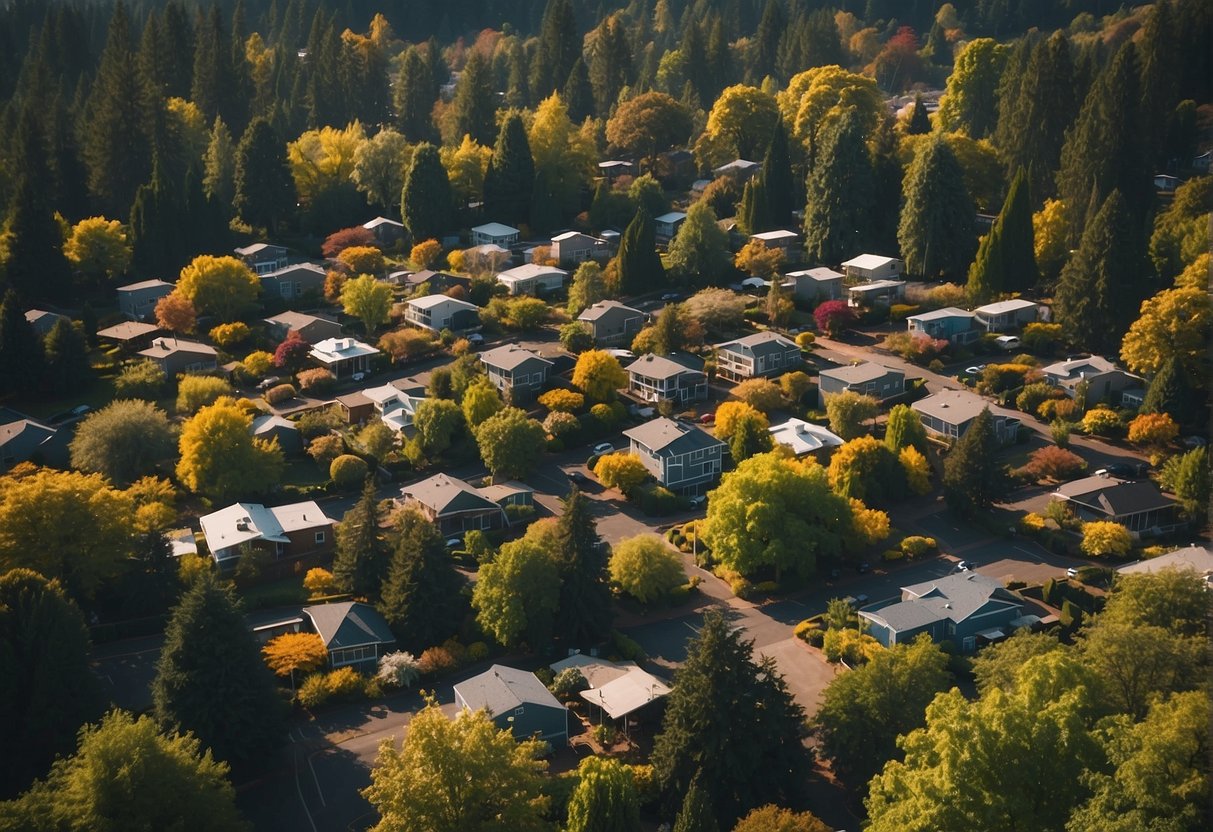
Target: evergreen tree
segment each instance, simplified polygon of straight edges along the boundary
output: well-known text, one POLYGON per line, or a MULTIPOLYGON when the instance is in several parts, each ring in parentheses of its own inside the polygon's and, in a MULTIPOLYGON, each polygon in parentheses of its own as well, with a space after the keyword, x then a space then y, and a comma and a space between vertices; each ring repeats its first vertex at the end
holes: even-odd
POLYGON ((470 135, 474 141, 486 146, 493 140, 495 128, 496 100, 495 86, 490 65, 479 51, 473 51, 465 66, 458 83, 452 104, 457 135, 470 135))
POLYGON ((937 19, 930 30, 923 52, 923 56, 928 62, 937 66, 951 66, 953 61, 952 51, 943 28, 937 19))
POLYGON ((597 29, 589 67, 589 73, 598 117, 604 119, 608 118, 624 87, 629 83, 631 76, 631 53, 623 25, 618 15, 612 15, 602 21, 597 29))
POLYGON ((886 118, 877 129, 872 151, 874 194, 870 225, 871 232, 870 247, 877 252, 896 253, 898 249, 897 234, 901 211, 904 170, 898 153, 899 143, 891 118, 886 118))
POLYGON ((779 41, 788 25, 787 15, 780 0, 767 0, 755 34, 754 43, 754 64, 752 69, 751 80, 757 83, 767 76, 774 76, 776 69, 776 61, 779 41))
POLYGON ((532 199, 532 189, 535 183, 535 167, 526 130, 520 115, 513 112, 502 124, 484 180, 484 200, 486 216, 492 220, 516 225, 528 220, 532 199))
POLYGON ((767 211, 769 206, 765 184, 764 177, 760 173, 750 178, 745 184, 741 200, 737 207, 736 218, 741 232, 745 234, 753 234, 772 229, 767 211))
POLYGON ((913 105, 913 109, 906 129, 907 135, 924 135, 931 132, 932 128, 926 108, 922 101, 921 94, 916 93, 913 105))
POLYGON ((231 45, 224 31, 222 17, 218 6, 212 6, 210 12, 204 17, 196 34, 191 95, 190 97, 208 121, 221 117, 227 123, 232 124, 244 121, 235 118, 237 89, 232 64, 231 45))
POLYGON ((234 762, 252 760, 281 744, 285 713, 272 676, 261 657, 259 648, 241 613, 240 604, 233 588, 208 571, 201 574, 182 596, 169 621, 152 688, 155 718, 168 729, 192 732, 219 760, 234 762))
POLYGON ((969 271, 967 292, 972 304, 983 304, 1005 293, 1019 293, 1034 287, 1039 280, 1039 273, 1036 266, 1031 204, 1025 171, 1021 169, 1016 175, 1000 212, 987 235, 982 238, 975 260, 969 271))
POLYGON ((45 300, 60 304, 69 303, 72 278, 71 267, 62 250, 63 244, 62 231, 40 194, 39 185, 24 175, 18 184, 9 209, 6 245, 7 250, 3 270, 8 287, 26 301, 45 300))
POLYGON ((778 118, 759 173, 765 193, 765 215, 772 229, 788 227, 792 221, 795 204, 794 185, 788 147, 787 132, 782 120, 778 118))
POLYGON ((806 248, 810 259, 816 262, 834 264, 843 262, 867 249, 866 229, 870 228, 872 207, 875 203, 872 163, 865 141, 865 129, 862 117, 857 109, 851 108, 844 113, 843 117, 825 130, 816 159, 806 183, 806 200, 804 225, 806 248))
POLYGON ((580 55, 582 39, 577 30, 574 13, 569 0, 549 0, 542 18, 532 70, 530 86, 533 100, 542 100, 564 83, 580 55))
POLYGON ((594 95, 587 66, 582 58, 578 57, 563 87, 562 98, 566 105, 570 120, 575 124, 579 124, 594 114, 594 95))
POLYGON ((1182 427, 1199 424, 1206 413, 1207 391, 1202 383, 1204 378, 1187 370, 1180 356, 1174 355, 1166 359, 1150 382, 1141 409, 1141 413, 1164 413, 1169 415, 1182 427))
POLYGON ((170 193, 172 187, 157 175, 151 182, 143 185, 138 190, 130 212, 129 233, 132 250, 132 272, 143 276, 170 275, 181 269, 185 253, 183 219, 177 202, 170 193))
POLYGON ((281 221, 293 211, 296 203, 295 185, 286 158, 284 145, 267 120, 259 118, 251 122, 242 137, 236 152, 234 209, 238 216, 251 225, 265 227, 273 234, 281 221))
POLYGON ((653 287, 663 285, 665 281, 665 271, 656 249, 654 222, 642 205, 623 234, 618 255, 619 290, 622 295, 633 295, 651 291, 653 287))
POLYGON ((433 108, 435 87, 428 64, 417 47, 410 47, 405 53, 394 91, 394 101, 399 131, 412 143, 430 141, 436 138, 431 113, 433 108))
POLYGON ((574 486, 563 502, 563 510, 556 532, 556 553, 562 579, 555 631, 570 645, 586 645, 595 643, 610 632, 612 620, 610 592, 607 567, 608 563, 607 548, 598 536, 587 498, 574 486))
POLYGON ((987 407, 973 419, 946 459, 944 467, 943 487, 948 506, 959 514, 968 515, 979 509, 987 509, 1003 491, 1004 476, 1001 464, 996 457, 999 446, 994 429, 993 419, 987 407))
POLYGON ((656 736, 651 758, 656 777, 670 809, 676 808, 696 777, 711 803, 713 816, 726 827, 752 808, 769 803, 785 804, 799 801, 811 759, 800 738, 804 712, 791 696, 772 659, 754 660, 752 642, 741 641, 741 631, 731 631, 723 615, 714 609, 706 614, 700 632, 689 644, 687 659, 676 674, 674 689, 668 698, 661 732, 656 736))
POLYGON ((427 143, 417 146, 402 190, 401 207, 402 220, 413 240, 437 239, 450 229, 453 210, 453 199, 450 182, 436 147, 427 143))
POLYGON ((1139 125, 1143 131, 1142 141, 1147 163, 1165 164, 1168 160, 1165 149, 1168 122, 1179 100, 1180 70, 1181 56, 1186 55, 1178 45, 1183 42, 1183 33, 1179 31, 1174 11, 1169 0, 1157 0, 1152 5, 1138 45, 1140 61, 1140 90, 1149 92, 1140 100, 1141 116, 1139 125))
POLYGON ((87 345, 83 335, 71 321, 60 317, 47 335, 44 342, 45 356, 45 379, 51 390, 61 395, 80 389, 88 380, 90 370, 87 345))
POLYGON ((658 355, 667 355, 682 350, 687 346, 686 329, 686 315, 681 304, 671 303, 664 306, 657 316, 653 324, 653 352, 658 355))
POLYGON ((358 597, 371 598, 377 597, 386 572, 387 557, 379 527, 380 522, 374 480, 368 477, 359 501, 344 515, 336 533, 336 552, 333 563, 334 584, 339 590, 358 597))
POLYGON ((973 226, 975 214, 972 201, 964 185, 963 172, 952 150, 941 135, 935 133, 925 141, 908 170, 905 182, 905 201, 898 230, 898 239, 909 273, 928 279, 958 276, 969 265, 973 247, 973 226))
POLYGON ((463 581, 456 571, 438 529, 416 510, 406 510, 400 517, 396 544, 382 589, 378 607, 403 648, 418 654, 426 648, 439 644, 457 632, 467 605, 461 593, 463 581))
POLYGON ((236 161, 235 148, 230 131, 220 117, 216 117, 210 136, 208 146, 203 159, 205 173, 203 182, 206 193, 223 205, 231 205, 235 195, 235 181, 236 161))
MULTIPOLYGON (((529 82, 529 66, 524 48, 516 41, 509 49, 507 54, 508 68, 505 103, 508 108, 517 109, 525 108, 530 105, 529 82)), ((577 71, 575 66, 573 73, 577 71)))
POLYGON ((545 167, 538 170, 535 176, 532 191, 529 218, 531 229, 536 232, 545 232, 557 227, 561 219, 559 207, 560 200, 555 188, 552 175, 549 168, 545 167))
POLYGON ((17 294, 9 288, 0 304, 0 392, 7 394, 12 392, 29 393, 36 389, 42 380, 43 350, 41 341, 32 325, 25 317, 17 294))
POLYGON ((690 206, 685 220, 668 247, 667 261, 671 271, 681 280, 702 285, 712 285, 721 281, 729 272, 732 266, 728 245, 728 235, 717 223, 717 218, 709 203, 701 200, 690 206))
POLYGON ((1078 248, 1063 269, 1056 288, 1054 312, 1068 343, 1099 353, 1110 354, 1116 351, 1133 321, 1142 300, 1151 293, 1147 277, 1151 271, 1142 249, 1136 242, 1139 238, 1135 224, 1120 192, 1113 190, 1085 230, 1078 248))
POLYGON ((673 828, 673 832, 719 832, 719 827, 714 816, 708 796, 700 785, 701 776, 696 772, 684 797, 673 828))
POLYGON ((81 326, 87 342, 90 348, 94 348, 98 345, 97 332, 97 321, 96 312, 88 301, 85 301, 81 310, 81 326))

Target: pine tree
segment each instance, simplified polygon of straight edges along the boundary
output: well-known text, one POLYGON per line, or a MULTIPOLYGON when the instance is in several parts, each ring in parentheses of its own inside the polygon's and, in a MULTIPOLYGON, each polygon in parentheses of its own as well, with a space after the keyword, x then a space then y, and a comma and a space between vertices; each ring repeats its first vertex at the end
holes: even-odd
POLYGON ((424 649, 441 643, 458 631, 466 605, 462 592, 462 579, 455 570, 438 529, 416 510, 406 510, 400 517, 396 544, 382 589, 378 608, 396 635, 401 646, 418 654, 424 649))
POLYGON ((653 326, 653 352, 658 355, 667 355, 682 350, 687 346, 685 313, 681 305, 676 303, 671 303, 664 306, 655 319, 653 326))
POLYGON ((14 392, 29 393, 36 389, 42 379, 43 353, 42 343, 32 325, 25 317, 17 294, 9 288, 0 304, 0 391, 6 394, 14 392))
POLYGON ((968 267, 973 249, 974 207, 963 181, 963 172, 952 150, 941 135, 933 134, 924 142, 907 173, 905 183, 905 201, 898 230, 898 239, 909 273, 928 279, 958 276, 968 267))
POLYGON ((754 42, 755 56, 751 79, 757 83, 767 76, 773 76, 776 71, 776 61, 779 41, 788 24, 787 16, 782 4, 777 0, 767 0, 755 34, 754 42))
POLYGON ((1140 61, 1140 89, 1149 93, 1141 99, 1141 116, 1140 125, 1144 132, 1143 141, 1147 162, 1164 164, 1168 161, 1165 150, 1168 121, 1179 101, 1179 93, 1181 56, 1186 54, 1177 46, 1183 41, 1182 32, 1178 29, 1174 11, 1169 0, 1157 0, 1152 6, 1138 45, 1140 61))
POLYGON ((190 98, 197 106, 208 121, 220 116, 229 124, 234 123, 235 97, 237 93, 231 61, 230 43, 224 31, 222 17, 218 6, 212 6, 210 12, 204 17, 196 34, 192 86, 190 98))
POLYGON ((437 148, 430 144, 422 144, 417 147, 402 190, 401 209, 402 220, 413 240, 438 239, 450 229, 453 210, 453 199, 449 178, 440 158, 437 148))
POLYGON ((631 55, 623 25, 617 15, 612 15, 602 21, 597 30, 589 67, 589 77, 592 85, 597 116, 604 119, 609 117, 622 89, 627 85, 631 77, 631 55))
POLYGON ((772 229, 788 227, 792 221, 795 204, 794 185, 788 147, 787 133, 782 119, 778 119, 765 155, 760 172, 765 193, 765 215, 772 229))
POLYGON ((1164 413, 1169 415, 1182 427, 1198 424, 1206 411, 1204 404, 1207 397, 1207 391, 1202 384, 1203 377, 1187 371, 1180 356, 1172 355, 1161 366, 1150 382, 1140 413, 1164 413))
POLYGON ((870 244, 872 251, 895 254, 898 250, 897 233, 901 213, 904 170, 898 153, 899 143, 891 118, 886 118, 877 129, 872 151, 872 162, 874 186, 873 205, 870 224, 871 234, 870 244))
POLYGON ((742 197, 737 209, 737 221, 741 232, 745 234, 753 234, 769 230, 772 226, 768 213, 769 202, 764 177, 760 173, 747 180, 743 189, 742 197))
POLYGON ((948 506, 959 514, 967 515, 978 509, 987 509, 1002 491, 1004 478, 1001 464, 996 457, 999 446, 994 429, 993 419, 987 406, 973 419, 946 459, 944 467, 943 487, 948 506))
POLYGON ((871 159, 865 141, 865 130, 859 110, 849 109, 839 120, 824 131, 817 157, 806 183, 806 200, 804 227, 807 252, 810 259, 822 263, 836 264, 863 252, 868 247, 865 232, 871 222, 870 216, 874 199, 874 185, 871 159))
POLYGON ((922 101, 921 94, 916 93, 913 104, 913 108, 909 122, 906 129, 907 135, 923 135, 931 132, 932 128, 926 108, 922 101))
POLYGON ((62 231, 41 196, 37 184, 24 175, 18 184, 9 208, 7 235, 7 255, 3 264, 3 272, 8 286, 27 301, 46 300, 60 304, 69 302, 72 279, 71 267, 63 253, 62 231))
POLYGON ((516 41, 509 47, 506 58, 508 70, 506 82, 505 104, 508 109, 523 109, 529 106, 530 102, 529 85, 529 64, 526 58, 526 54, 521 44, 516 41))
POLYGON ((465 66, 457 86, 452 104, 457 134, 461 136, 467 134, 480 144, 487 145, 493 140, 495 132, 496 95, 491 67, 479 51, 473 51, 465 66))
POLYGON ((45 379, 51 390, 61 395, 80 389, 88 379, 90 371, 87 346, 83 334, 67 318, 60 318, 47 335, 44 342, 45 356, 45 379))
POLYGON ((700 784, 701 778, 697 771, 684 797, 673 828, 673 832, 719 832, 719 827, 714 817, 710 801, 700 784))
POLYGON ((577 31, 574 13, 569 0, 549 0, 542 19, 532 70, 530 89, 534 100, 542 100, 564 83, 580 55, 582 39, 577 31))
POLYGON ((535 184, 535 167, 526 130, 520 115, 515 113, 508 116, 501 126, 484 181, 484 199, 486 216, 493 220, 516 225, 528 220, 532 199, 532 189, 535 184))
POLYGON ((252 760, 282 744, 285 712, 272 676, 261 657, 259 648, 241 613, 240 604, 233 588, 220 582, 212 572, 204 572, 182 596, 169 621, 152 688, 155 717, 165 728, 191 732, 221 760, 233 762, 252 760))
POLYGON ((556 555, 561 571, 561 587, 555 630, 568 644, 584 646, 595 643, 610 632, 612 620, 611 601, 607 568, 607 548, 598 535, 588 499, 574 486, 563 501, 563 510, 556 532, 556 555))
POLYGON ((378 596, 388 562, 379 527, 379 516, 375 486, 372 478, 368 478, 359 501, 344 515, 336 533, 337 550, 333 562, 334 585, 341 591, 363 598, 374 598, 378 596))
POLYGON ((1016 175, 1000 212, 989 232, 980 243, 976 258, 969 271, 967 291, 971 304, 985 303, 1003 294, 1022 292, 1036 285, 1040 277, 1035 261, 1031 205, 1025 171, 1021 169, 1016 175))
POLYGON ((642 205, 622 235, 618 258, 619 290, 622 295, 633 295, 651 291, 653 287, 663 285, 665 281, 665 272, 656 248, 654 222, 642 205))
POLYGON ((81 309, 81 326, 89 347, 94 348, 98 345, 97 332, 97 318, 96 313, 91 304, 86 300, 81 309))
POLYGON ((282 220, 292 212, 296 203, 295 185, 285 155, 285 146, 269 123, 262 117, 251 122, 242 137, 236 152, 234 209, 239 217, 251 225, 267 228, 272 234, 282 220))
POLYGON ((594 96, 588 69, 583 59, 579 56, 563 87, 562 98, 568 110, 568 116, 573 123, 579 124, 594 114, 594 96))
POLYGON ((412 143, 431 141, 436 138, 431 114, 434 101, 434 85, 429 66, 417 47, 410 47, 405 54, 394 91, 394 101, 397 118, 397 125, 401 133, 412 143))
POLYGON ((216 117, 211 133, 209 143, 203 159, 205 171, 203 183, 207 194, 224 205, 232 205, 235 193, 235 177, 236 163, 235 148, 230 131, 220 117, 216 117))

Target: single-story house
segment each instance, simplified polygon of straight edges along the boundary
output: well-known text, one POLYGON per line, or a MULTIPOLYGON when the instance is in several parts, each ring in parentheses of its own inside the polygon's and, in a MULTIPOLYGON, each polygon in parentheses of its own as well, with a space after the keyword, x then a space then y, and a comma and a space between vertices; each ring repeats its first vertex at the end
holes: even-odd
POLYGON ((699 492, 717 481, 720 475, 725 443, 694 425, 664 417, 660 417, 624 432, 630 443, 630 452, 637 455, 660 484, 675 492, 699 492))
POLYGON ((361 391, 362 395, 371 401, 373 409, 384 424, 398 433, 412 426, 417 407, 424 400, 424 396, 416 395, 403 391, 394 384, 387 384, 382 386, 371 388, 361 391))
POLYGON ((871 308, 879 306, 889 306, 904 299, 906 282, 899 280, 876 280, 847 287, 848 303, 851 307, 860 308, 871 308))
POLYGON ((716 178, 724 176, 733 176, 738 178, 742 183, 758 172, 761 167, 760 163, 748 160, 738 158, 713 169, 713 173, 716 178))
POLYGON ((516 739, 536 738, 554 744, 568 742, 568 711, 533 673, 495 664, 490 669, 454 686, 455 703, 462 709, 473 711, 485 710, 499 729, 511 731, 516 739))
POLYGON ((241 555, 241 548, 245 543, 269 551, 277 560, 330 552, 334 548, 333 523, 313 500, 288 505, 268 508, 260 504, 238 503, 199 518, 200 525, 213 558, 219 566, 232 565, 241 555))
POLYGON ((1010 444, 1016 440, 1020 426, 1020 421, 1017 415, 994 406, 981 397, 971 392, 960 390, 945 389, 912 403, 910 407, 918 413, 928 434, 945 441, 953 441, 961 437, 975 418, 985 409, 989 409, 993 420, 995 436, 1001 444, 1010 444))
POLYGON ((135 352, 150 347, 154 338, 162 333, 161 328, 155 324, 138 321, 124 321, 96 332, 98 339, 112 343, 124 350, 130 352, 135 352))
POLYGON ((349 425, 362 424, 375 413, 374 402, 361 391, 355 391, 336 397, 334 401, 340 409, 344 422, 349 425))
POLYGON ((288 251, 285 247, 263 243, 256 243, 245 247, 239 247, 234 250, 235 255, 258 275, 264 274, 285 268, 288 264, 288 251))
POLYGON ((45 337, 58 322, 60 320, 68 320, 70 323, 70 318, 61 314, 39 309, 31 309, 24 313, 25 318, 30 324, 38 335, 45 337))
POLYGON ((1153 184, 1156 190, 1162 193, 1173 193, 1177 188, 1181 181, 1178 177, 1166 174, 1158 174, 1153 177, 1153 184))
POLYGON ((625 367, 629 378, 628 392, 645 402, 659 402, 665 400, 681 403, 704 400, 708 397, 707 377, 702 368, 704 363, 696 357, 687 353, 673 353, 668 356, 645 354, 625 367))
POLYGON ((174 337, 156 337, 148 348, 141 350, 138 354, 158 365, 170 380, 181 372, 213 370, 217 368, 217 351, 211 346, 196 342, 180 340, 174 337))
POLYGON ((655 218, 655 237, 658 242, 668 242, 674 238, 685 221, 687 216, 685 212, 671 211, 655 218))
POLYGON ((295 422, 274 414, 263 414, 254 418, 250 426, 250 432, 254 437, 266 440, 277 440, 279 446, 285 454, 289 455, 302 453, 303 447, 302 437, 295 422))
POLYGON ((979 339, 982 332, 974 326, 978 322, 975 313, 954 307, 946 307, 914 315, 907 317, 907 330, 914 335, 923 334, 935 339, 945 340, 957 344, 966 344, 979 339))
POLYGON ((1085 405, 1089 407, 1100 402, 1106 401, 1114 405, 1119 404, 1119 395, 1122 391, 1140 388, 1145 384, 1142 379, 1121 369, 1114 363, 1100 356, 1092 356, 1085 358, 1073 358, 1046 366, 1042 370, 1046 382, 1063 389, 1070 398, 1077 398, 1080 385, 1085 385, 1085 405))
POLYGON ((154 316, 156 305, 160 299, 168 295, 175 289, 175 285, 158 279, 151 279, 122 286, 117 289, 119 310, 125 315, 136 320, 144 320, 154 316))
POLYGON ((381 354, 378 349, 352 338, 331 338, 314 344, 310 353, 311 358, 332 372, 338 380, 344 376, 363 374, 370 371, 372 357, 381 354))
POLYGON ((844 275, 826 267, 817 267, 812 269, 789 272, 784 278, 794 280, 793 299, 808 303, 817 303, 829 300, 838 300, 842 298, 842 287, 844 275))
POLYGON ((471 303, 441 294, 432 294, 427 296, 406 301, 404 307, 404 319, 408 324, 436 332, 447 330, 458 333, 471 331, 480 327, 479 307, 471 303))
POLYGON ((509 507, 534 507, 534 491, 529 487, 519 482, 510 481, 503 483, 495 483, 481 487, 477 489, 481 495, 507 510, 506 515, 509 520, 509 507))
POLYGON ((624 160, 606 160, 598 163, 597 165, 601 175, 609 182, 613 182, 617 177, 625 175, 629 176, 634 175, 635 168, 632 162, 624 160))
POLYGON ((1173 569, 1179 571, 1191 571, 1201 576, 1208 585, 1213 585, 1213 549, 1206 545, 1189 545, 1160 556, 1117 567, 1117 572, 1121 574, 1156 574, 1167 569, 1173 569))
POLYGON ((502 529, 510 524, 503 505, 496 502, 478 489, 461 480, 440 473, 401 488, 401 501, 403 505, 417 507, 445 535, 457 534, 469 530, 485 530, 502 529))
POLYGON ((443 292, 455 286, 463 286, 466 290, 470 285, 472 279, 463 275, 455 275, 445 272, 425 269, 418 271, 402 271, 389 273, 389 281, 402 287, 414 290, 420 288, 423 284, 427 285, 430 293, 443 292))
POLYGON ((882 402, 905 392, 905 376, 903 371, 889 368, 874 362, 862 362, 857 364, 825 369, 821 370, 819 376, 819 404, 824 408, 827 395, 850 391, 870 396, 882 402))
POLYGON ((1091 476, 1062 484, 1050 495, 1050 499, 1067 501, 1078 518, 1084 521, 1112 521, 1125 526, 1136 537, 1156 535, 1182 528, 1187 524, 1180 519, 1175 501, 1162 493, 1156 484, 1148 480, 1129 481, 1107 476, 1091 476))
POLYGON ((7 471, 21 462, 31 462, 66 468, 69 456, 68 452, 69 436, 59 429, 28 418, 22 418, 0 424, 0 472, 7 471))
POLYGON ((990 332, 1004 332, 1021 328, 1029 323, 1037 321, 1042 307, 1038 303, 1021 299, 1012 299, 988 304, 978 307, 974 310, 979 324, 990 332))
POLYGON ((336 321, 325 317, 293 311, 286 311, 263 320, 268 326, 272 337, 280 341, 286 339, 290 332, 297 332, 306 343, 314 345, 322 341, 341 337, 343 327, 336 321))
POLYGON ((527 263, 498 273, 497 278, 498 282, 507 287, 509 295, 541 295, 557 291, 563 287, 569 273, 563 269, 531 263, 527 263))
POLYGON ((763 331, 715 346, 717 357, 717 373, 720 377, 738 382, 753 378, 780 374, 800 368, 802 362, 800 349, 795 343, 784 336, 771 331, 763 331))
POLYGON ((784 254, 784 262, 791 264, 800 262, 804 256, 804 251, 801 242, 801 236, 795 231, 784 229, 775 230, 751 234, 748 240, 763 242, 767 249, 781 249, 784 254))
POLYGON ((370 672, 375 670, 379 660, 395 642, 395 637, 382 615, 372 606, 365 603, 348 601, 335 603, 304 606, 301 613, 309 620, 313 631, 320 636, 328 652, 330 669, 349 666, 370 672))
POLYGON ((613 300, 603 300, 583 310, 576 319, 586 324, 592 332, 595 343, 599 346, 628 346, 647 321, 647 315, 642 311, 613 300))
POLYGON ((875 281, 897 279, 904 273, 904 262, 897 258, 873 254, 861 254, 841 264, 848 279, 856 281, 871 282, 875 281))
POLYGON ((550 255, 561 267, 572 267, 589 260, 602 262, 607 260, 614 254, 614 246, 604 239, 573 231, 567 231, 551 238, 550 255))
POLYGON ((492 222, 471 228, 472 235, 471 239, 473 247, 489 244, 496 245, 506 249, 518 243, 520 233, 519 229, 497 222, 492 222))
POLYGON ((859 609, 858 615, 868 623, 868 632, 885 647, 908 643, 924 631, 936 642, 951 641, 964 653, 972 653, 980 642, 995 642, 1008 635, 1012 623, 1021 617, 1024 602, 1018 595, 1004 588, 1000 582, 970 570, 902 588, 901 598, 859 609))
POLYGON ((317 298, 322 297, 327 274, 323 267, 313 263, 298 263, 273 270, 259 273, 262 298, 280 297, 289 302, 301 298, 308 293, 317 298))
POLYGON ((670 687, 661 680, 629 661, 613 662, 603 658, 580 653, 576 653, 549 665, 549 669, 556 675, 567 669, 576 668, 590 687, 579 694, 586 702, 600 709, 604 715, 613 720, 618 720, 643 710, 652 703, 660 701, 671 692, 670 687))
POLYGON ((538 394, 544 387, 553 362, 516 344, 505 344, 479 354, 479 358, 486 368, 489 380, 504 396, 508 396, 510 401, 526 401, 538 394))
POLYGON ((783 423, 768 428, 773 441, 788 448, 798 458, 811 455, 824 465, 835 448, 844 444, 844 440, 825 427, 794 418, 790 418, 783 423))
POLYGON ((365 223, 361 226, 370 231, 374 236, 377 243, 383 246, 390 246, 403 239, 405 235, 405 228, 402 222, 379 216, 365 223))

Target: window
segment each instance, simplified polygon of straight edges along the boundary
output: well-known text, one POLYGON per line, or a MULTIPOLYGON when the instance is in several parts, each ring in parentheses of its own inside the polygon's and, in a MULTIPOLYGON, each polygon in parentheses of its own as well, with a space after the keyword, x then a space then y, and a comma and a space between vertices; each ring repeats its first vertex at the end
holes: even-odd
POLYGON ((524 714, 524 707, 515 707, 514 712, 515 716, 519 716, 524 714))
POLYGON ((281 297, 292 297, 294 285, 289 281, 282 281, 279 285, 279 289, 281 297))
POLYGON ((323 544, 326 539, 326 534, 323 530, 315 533, 315 544, 323 544))

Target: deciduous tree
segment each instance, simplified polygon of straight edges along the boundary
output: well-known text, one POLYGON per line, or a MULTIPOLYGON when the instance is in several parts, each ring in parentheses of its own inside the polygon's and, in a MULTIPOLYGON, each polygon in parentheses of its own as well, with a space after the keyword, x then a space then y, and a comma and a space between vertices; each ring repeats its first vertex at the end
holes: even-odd
POLYGON ((552 550, 554 531, 551 520, 533 524, 523 538, 506 543, 492 561, 482 565, 473 591, 472 600, 479 625, 499 643, 513 649, 525 642, 532 649, 540 649, 547 645, 553 635, 553 624, 560 597, 560 566, 552 550))
POLYGON ((114 482, 124 485, 149 472, 159 462, 171 456, 175 448, 174 433, 165 413, 149 402, 135 400, 117 401, 90 415, 79 425, 70 446, 72 466, 83 471, 101 473, 114 482))
POLYGON ((583 390, 590 401, 605 402, 615 398, 616 390, 627 386, 628 378, 616 358, 605 350, 590 350, 581 354, 577 359, 572 378, 573 384, 583 390))
POLYGON ((845 391, 840 393, 832 394, 826 399, 826 410, 829 418, 830 430, 846 441, 858 438, 864 433, 866 423, 874 419, 878 413, 879 405, 872 397, 850 391, 845 391))
POLYGON ((131 262, 131 248, 124 226, 116 220, 109 220, 103 217, 91 217, 81 221, 72 227, 71 233, 64 245, 63 252, 73 267, 94 281, 98 281, 102 278, 111 279, 126 272, 131 262))
POLYGON ((1206 346, 1213 327, 1213 305, 1206 290, 1202 288, 1179 288, 1162 291, 1142 303, 1139 316, 1131 325, 1122 342, 1120 354, 1127 368, 1134 372, 1150 376, 1161 373, 1164 365, 1173 357, 1188 374, 1202 374, 1207 360, 1206 346))
POLYGON ((213 314, 222 322, 232 321, 255 302, 260 291, 260 285, 256 276, 242 261, 230 256, 199 255, 181 271, 176 290, 200 312, 213 314))
POLYGON ((570 798, 566 828, 568 832, 631 832, 639 827, 639 799, 631 767, 617 760, 604 757, 590 756, 581 761, 577 769, 578 782, 570 798))
POLYGON ((250 434, 251 416, 231 398, 222 397, 213 404, 202 408, 182 426, 179 442, 180 457, 176 469, 177 477, 192 491, 211 495, 220 500, 227 500, 239 495, 264 493, 277 484, 284 462, 282 452, 277 443, 254 438, 250 434))
POLYGON ((606 124, 606 136, 609 143, 627 152, 648 157, 650 169, 659 153, 687 140, 692 128, 691 118, 685 107, 669 95, 659 92, 649 92, 638 95, 621 104, 606 124))
POLYGON ((671 271, 679 280, 701 286, 718 283, 729 271, 731 264, 727 235, 717 224, 717 216, 707 201, 699 200, 688 209, 686 218, 668 247, 667 260, 671 271))
POLYGON ((609 563, 610 579, 623 591, 644 604, 664 598, 674 589, 685 582, 686 577, 680 555, 668 546, 662 538, 653 534, 644 534, 622 540, 613 547, 609 563))
POLYGON ((377 327, 387 322, 392 305, 392 291, 389 285, 378 281, 370 275, 364 274, 358 277, 347 280, 341 290, 341 300, 344 312, 360 319, 368 336, 372 335, 377 327))
POLYGON ((649 477, 649 472, 639 457, 634 454, 623 452, 617 452, 604 455, 598 460, 592 470, 605 487, 618 489, 626 495, 631 494, 633 490, 649 477))

